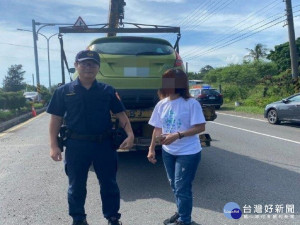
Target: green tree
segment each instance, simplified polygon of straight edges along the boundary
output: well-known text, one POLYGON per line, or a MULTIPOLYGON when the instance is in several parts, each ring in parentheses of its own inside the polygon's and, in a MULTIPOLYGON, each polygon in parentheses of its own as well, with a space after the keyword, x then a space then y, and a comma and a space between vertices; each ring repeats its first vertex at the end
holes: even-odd
POLYGON ((192 72, 188 72, 188 74, 187 75, 189 80, 197 80, 201 79, 200 76, 202 76, 198 73, 192 72))
POLYGON ((20 64, 18 65, 13 65, 8 69, 8 73, 5 77, 3 81, 3 90, 7 92, 15 92, 24 89, 24 85, 23 81, 24 79, 23 74, 24 76, 25 71, 22 70, 22 65, 20 64))
POLYGON ((48 103, 50 101, 51 97, 51 95, 48 88, 47 88, 43 85, 41 85, 40 88, 41 92, 40 92, 42 100, 46 103, 48 103))
MULTIPOLYGON (((291 63, 289 46, 289 42, 288 42, 275 46, 275 49, 270 51, 270 52, 266 58, 276 63, 279 70, 282 72, 286 70, 291 68, 291 63)), ((297 49, 299 64, 300 62, 300 36, 298 39, 297 37, 296 44, 297 49)))
POLYGON ((211 67, 213 66, 207 65, 206 66, 200 69, 200 74, 203 76, 211 70, 215 68, 211 67))
POLYGON ((25 84, 25 91, 31 92, 32 90, 33 92, 37 91, 35 86, 29 84, 25 84))
POLYGON ((54 84, 56 85, 52 85, 50 89, 51 90, 50 93, 54 93, 55 90, 59 87, 58 84, 54 84))
POLYGON ((211 84, 227 84, 243 86, 252 87, 257 84, 262 77, 267 76, 273 76, 278 74, 278 70, 273 62, 257 61, 259 62, 249 62, 241 64, 232 64, 225 67, 219 68, 214 69, 209 71, 204 77, 204 81, 211 84))
POLYGON ((262 58, 266 58, 267 54, 267 53, 269 50, 262 44, 259 43, 255 45, 254 49, 245 48, 249 51, 249 54, 244 57, 244 59, 249 59, 247 60, 253 59, 254 61, 258 61, 262 58))

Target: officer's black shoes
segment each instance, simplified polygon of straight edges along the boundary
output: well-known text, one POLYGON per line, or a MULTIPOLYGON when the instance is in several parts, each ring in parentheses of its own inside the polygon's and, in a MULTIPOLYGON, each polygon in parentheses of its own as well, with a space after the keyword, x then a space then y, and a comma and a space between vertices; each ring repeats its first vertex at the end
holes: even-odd
POLYGON ((179 215, 176 211, 175 214, 169 218, 164 221, 164 224, 166 225, 175 223, 179 217, 179 215))
POLYGON ((113 217, 112 217, 108 219, 108 225, 122 225, 122 222, 118 220, 120 219, 113 217))
POLYGON ((89 225, 86 220, 74 221, 74 219, 72 225, 89 225))

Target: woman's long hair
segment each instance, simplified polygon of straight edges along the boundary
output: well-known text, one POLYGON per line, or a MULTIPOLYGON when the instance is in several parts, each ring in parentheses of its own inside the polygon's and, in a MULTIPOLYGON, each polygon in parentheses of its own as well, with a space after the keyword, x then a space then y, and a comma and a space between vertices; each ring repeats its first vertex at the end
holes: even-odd
POLYGON ((189 91, 188 79, 186 74, 183 70, 179 69, 169 69, 163 74, 162 79, 162 84, 161 89, 158 90, 158 95, 160 99, 162 99, 168 97, 172 94, 179 94, 179 96, 185 99, 191 98, 189 91))

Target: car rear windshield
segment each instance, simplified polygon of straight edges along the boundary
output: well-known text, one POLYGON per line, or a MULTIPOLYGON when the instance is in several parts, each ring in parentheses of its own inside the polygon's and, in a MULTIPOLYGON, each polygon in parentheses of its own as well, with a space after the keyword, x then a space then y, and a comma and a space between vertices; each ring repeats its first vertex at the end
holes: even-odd
POLYGON ((219 92, 217 90, 211 89, 203 89, 202 92, 202 94, 211 95, 219 95, 219 92))
POLYGON ((92 45, 91 44, 91 48, 99 53, 103 54, 124 55, 168 55, 173 54, 174 50, 171 46, 161 43, 154 43, 142 41, 120 41, 116 42, 112 42, 96 43, 92 45))

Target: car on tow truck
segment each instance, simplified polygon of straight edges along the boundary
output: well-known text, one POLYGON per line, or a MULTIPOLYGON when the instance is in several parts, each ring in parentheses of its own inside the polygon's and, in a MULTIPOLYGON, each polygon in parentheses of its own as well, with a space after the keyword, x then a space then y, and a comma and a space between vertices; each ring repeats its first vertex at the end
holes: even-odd
POLYGON ((96 78, 102 82, 109 84, 116 88, 121 99, 127 109, 136 109, 153 107, 158 101, 157 91, 161 86, 161 79, 162 75, 167 69, 174 68, 178 68, 185 70, 183 62, 179 54, 167 40, 157 38, 130 36, 117 36, 115 37, 106 37, 97 39, 91 42, 88 48, 99 53, 101 60, 101 65, 100 70, 96 78))

